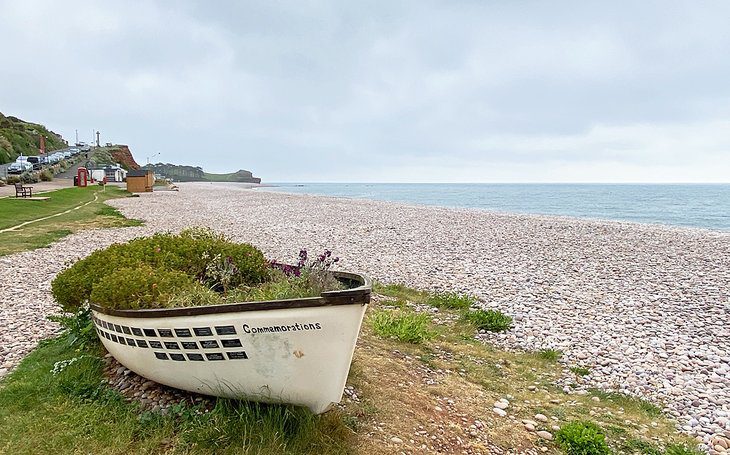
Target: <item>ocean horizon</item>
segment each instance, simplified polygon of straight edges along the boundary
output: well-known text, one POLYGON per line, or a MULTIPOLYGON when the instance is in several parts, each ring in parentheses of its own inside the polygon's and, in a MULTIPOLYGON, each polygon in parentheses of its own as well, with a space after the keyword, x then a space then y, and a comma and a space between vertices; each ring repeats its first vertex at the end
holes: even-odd
POLYGON ((693 183, 671 184, 637 183, 631 184, 607 183, 307 183, 287 182, 270 184, 260 190, 395 202, 419 205, 459 208, 471 208, 491 211, 524 214, 566 216, 590 219, 633 222, 726 231, 730 231, 730 183, 698 184, 693 183))

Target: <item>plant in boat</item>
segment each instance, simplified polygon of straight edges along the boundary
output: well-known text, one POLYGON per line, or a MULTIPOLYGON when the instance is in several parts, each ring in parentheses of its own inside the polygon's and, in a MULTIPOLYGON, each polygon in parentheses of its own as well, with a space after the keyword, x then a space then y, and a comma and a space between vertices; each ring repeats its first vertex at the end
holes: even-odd
POLYGON ((66 312, 75 313, 88 302, 112 309, 137 309, 208 305, 246 301, 274 300, 318 296, 324 291, 339 289, 340 285, 329 269, 340 260, 328 250, 311 259, 306 250, 300 250, 298 263, 294 266, 268 261, 260 250, 249 244, 239 244, 212 230, 192 227, 178 234, 166 233, 136 239, 124 244, 114 244, 105 249, 96 251, 65 269, 52 282, 52 294, 66 312))

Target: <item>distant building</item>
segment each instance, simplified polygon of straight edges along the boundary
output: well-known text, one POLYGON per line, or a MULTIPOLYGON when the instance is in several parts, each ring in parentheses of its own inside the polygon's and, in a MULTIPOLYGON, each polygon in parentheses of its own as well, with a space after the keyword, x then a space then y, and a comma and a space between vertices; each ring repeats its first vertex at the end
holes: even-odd
POLYGON ((127 191, 132 193, 151 192, 153 191, 154 181, 154 172, 150 169, 142 169, 138 170, 130 170, 127 174, 126 183, 127 181, 127 191))
POLYGON ((127 175, 127 171, 118 164, 113 165, 108 165, 103 167, 89 168, 89 175, 93 180, 100 181, 106 178, 106 182, 125 182, 127 175))
POLYGON ((104 168, 105 174, 106 179, 107 177, 107 182, 122 182, 126 180, 128 172, 117 164, 113 166, 107 166, 104 168))

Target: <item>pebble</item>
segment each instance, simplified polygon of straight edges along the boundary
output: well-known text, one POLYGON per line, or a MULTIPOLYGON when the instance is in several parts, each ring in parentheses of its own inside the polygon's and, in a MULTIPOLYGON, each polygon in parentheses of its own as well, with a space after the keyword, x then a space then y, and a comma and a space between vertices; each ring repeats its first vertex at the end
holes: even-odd
POLYGON ((536 434, 541 438, 548 440, 552 440, 553 438, 553 434, 547 431, 541 430, 542 431, 537 431, 536 434))
POLYGON ((47 248, 0 257, 0 376, 8 373, 42 339, 55 335, 60 328, 46 317, 59 311, 50 294, 50 281, 68 262, 89 254, 94 249, 161 231, 173 231, 192 226, 207 226, 259 247, 271 259, 294 262, 301 247, 312 251, 330 249, 340 257, 342 269, 363 272, 382 282, 401 282, 417 288, 466 292, 477 297, 482 308, 494 308, 519 319, 510 332, 477 334, 479 339, 507 348, 534 351, 550 348, 562 351, 561 363, 589 367, 592 374, 582 378, 574 394, 594 388, 625 393, 658 403, 678 420, 679 428, 714 450, 711 439, 730 430, 726 419, 730 406, 730 275, 730 233, 709 230, 547 216, 507 214, 468 209, 451 209, 352 199, 327 198, 242 189, 230 184, 184 183, 177 192, 159 192, 109 202, 127 216, 146 220, 145 226, 84 231, 66 237, 47 248), (687 425, 693 417, 699 425, 687 425))
POLYGON ((501 400, 494 403, 494 405, 495 408, 503 409, 503 410, 508 408, 509 404, 510 403, 506 400, 501 400))

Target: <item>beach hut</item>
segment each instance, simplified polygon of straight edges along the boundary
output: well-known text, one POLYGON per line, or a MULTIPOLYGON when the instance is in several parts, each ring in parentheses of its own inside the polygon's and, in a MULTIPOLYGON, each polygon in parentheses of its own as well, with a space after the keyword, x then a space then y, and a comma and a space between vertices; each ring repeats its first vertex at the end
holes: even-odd
POLYGON ((151 192, 153 191, 154 179, 154 174, 152 169, 141 169, 139 170, 130 170, 127 174, 126 183, 127 181, 127 191, 132 193, 151 192))

